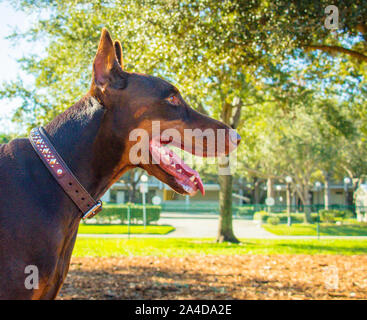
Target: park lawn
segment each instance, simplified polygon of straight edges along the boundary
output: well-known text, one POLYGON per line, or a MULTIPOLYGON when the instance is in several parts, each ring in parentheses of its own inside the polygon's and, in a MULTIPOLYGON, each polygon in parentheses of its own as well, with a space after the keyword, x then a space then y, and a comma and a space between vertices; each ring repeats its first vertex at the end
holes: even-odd
POLYGON ((158 238, 135 238, 131 239, 103 238, 84 238, 81 237, 77 239, 74 251, 72 256, 79 257, 102 257, 125 256, 168 256, 166 257, 197 255, 231 255, 254 254, 270 255, 271 254, 341 254, 346 255, 367 254, 367 240, 351 239, 320 240, 314 239, 291 240, 255 239, 242 239, 241 244, 221 243, 215 243, 214 239, 158 238))
MULTIPOLYGON (((272 233, 276 235, 289 236, 313 236, 317 235, 317 224, 294 224, 290 227, 286 225, 276 225, 264 224, 263 226, 265 230, 272 233)), ((367 236, 367 224, 350 224, 346 225, 324 224, 320 224, 320 235, 325 236, 367 236)))
MULTIPOLYGON (((128 234, 128 225, 104 225, 80 224, 78 232, 80 234, 128 234)), ((145 227, 141 225, 131 225, 130 228, 130 234, 149 234, 164 235, 175 230, 175 228, 171 226, 165 225, 150 225, 145 227)))

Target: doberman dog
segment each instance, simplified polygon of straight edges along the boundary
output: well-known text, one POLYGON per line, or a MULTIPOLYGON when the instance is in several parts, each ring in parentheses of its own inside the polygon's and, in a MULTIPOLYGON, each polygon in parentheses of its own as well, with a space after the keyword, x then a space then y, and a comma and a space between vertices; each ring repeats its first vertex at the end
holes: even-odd
MULTIPOLYGON (((174 128, 183 135, 185 129, 202 129, 225 130, 225 156, 238 145, 240 138, 237 134, 230 136, 231 128, 192 109, 184 100, 175 86, 159 78, 143 74, 126 72, 123 68, 122 49, 119 41, 113 41, 107 30, 103 29, 97 52, 93 64, 93 78, 89 92, 80 100, 45 126, 45 130, 50 141, 80 182, 95 200, 99 198, 127 171, 136 167, 140 167, 181 194, 193 194, 198 190, 204 191, 199 175, 193 170, 180 162, 165 145, 173 140, 162 141, 152 134, 152 121, 160 121, 160 134, 164 129, 174 128), (148 155, 150 162, 133 163, 129 154, 138 141, 130 141, 129 134, 137 128, 148 132, 150 142, 148 155), (171 162, 153 162, 154 154, 166 152, 171 162)), ((0 299, 55 299, 67 274, 81 216, 81 212, 56 181, 39 158, 32 147, 29 139, 15 139, 0 147, 0 299), (39 285, 30 289, 25 286, 27 266, 37 266, 39 285)), ((206 140, 202 139, 199 147, 205 156, 219 156, 217 149, 209 153, 206 140)), ((196 145, 196 137, 192 137, 192 144, 196 145)))

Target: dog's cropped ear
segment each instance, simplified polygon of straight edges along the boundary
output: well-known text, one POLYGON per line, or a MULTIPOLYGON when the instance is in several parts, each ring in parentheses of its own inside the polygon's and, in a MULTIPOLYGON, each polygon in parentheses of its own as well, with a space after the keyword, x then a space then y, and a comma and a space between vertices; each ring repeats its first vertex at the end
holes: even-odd
POLYGON ((124 73, 121 67, 116 54, 115 46, 107 29, 103 28, 97 52, 94 60, 93 67, 93 76, 95 84, 100 88, 104 88, 108 85, 117 88, 123 87, 126 82, 124 78, 124 73))
POLYGON ((114 43, 116 57, 122 69, 124 68, 123 61, 122 47, 120 41, 116 40, 114 43))

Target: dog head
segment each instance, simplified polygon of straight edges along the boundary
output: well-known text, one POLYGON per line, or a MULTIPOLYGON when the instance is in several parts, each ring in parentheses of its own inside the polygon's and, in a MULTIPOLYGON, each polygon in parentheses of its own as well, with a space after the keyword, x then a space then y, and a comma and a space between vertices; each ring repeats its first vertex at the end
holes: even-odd
POLYGON ((115 141, 116 146, 124 148, 121 155, 119 167, 140 167, 163 182, 167 184, 178 193, 193 195, 199 190, 204 193, 203 184, 198 173, 187 165, 171 150, 167 147, 168 143, 194 154, 206 157, 216 157, 226 155, 237 147, 240 137, 235 131, 225 124, 200 113, 191 108, 185 101, 177 88, 165 80, 149 75, 128 72, 124 71, 121 44, 117 41, 113 42, 107 30, 103 29, 97 53, 93 65, 93 79, 90 92, 106 109, 103 125, 110 141, 115 141))

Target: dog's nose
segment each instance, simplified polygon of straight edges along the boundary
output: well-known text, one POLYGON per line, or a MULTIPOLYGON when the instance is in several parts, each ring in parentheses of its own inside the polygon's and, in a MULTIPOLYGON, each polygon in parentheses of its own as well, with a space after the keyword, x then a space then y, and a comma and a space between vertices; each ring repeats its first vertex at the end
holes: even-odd
POLYGON ((230 133, 230 138, 231 142, 237 146, 240 142, 241 141, 241 137, 235 130, 231 130, 230 133))

